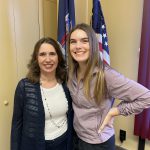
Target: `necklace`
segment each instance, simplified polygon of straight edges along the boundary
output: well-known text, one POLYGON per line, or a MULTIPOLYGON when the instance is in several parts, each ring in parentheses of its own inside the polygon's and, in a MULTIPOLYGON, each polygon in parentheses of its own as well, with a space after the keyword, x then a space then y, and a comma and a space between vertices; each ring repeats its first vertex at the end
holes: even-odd
POLYGON ((60 128, 65 124, 67 120, 65 116, 60 122, 56 123, 54 120, 51 112, 49 106, 47 102, 47 98, 43 88, 41 85, 41 89, 43 96, 44 101, 46 105, 46 107, 48 111, 50 118, 50 119, 52 123, 55 127, 60 128))

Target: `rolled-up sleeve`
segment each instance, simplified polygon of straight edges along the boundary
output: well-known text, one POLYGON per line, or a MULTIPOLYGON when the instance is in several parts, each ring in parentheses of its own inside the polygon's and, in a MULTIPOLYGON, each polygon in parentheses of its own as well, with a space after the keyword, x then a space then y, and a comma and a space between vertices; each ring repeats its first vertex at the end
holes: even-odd
POLYGON ((122 100, 117 106, 119 111, 121 115, 124 115, 137 114, 143 111, 143 109, 149 108, 150 106, 150 90, 146 88, 140 84, 134 81, 127 78, 123 75, 119 73, 110 67, 107 67, 105 70, 105 77, 108 91, 109 95, 110 96, 120 100, 122 100))

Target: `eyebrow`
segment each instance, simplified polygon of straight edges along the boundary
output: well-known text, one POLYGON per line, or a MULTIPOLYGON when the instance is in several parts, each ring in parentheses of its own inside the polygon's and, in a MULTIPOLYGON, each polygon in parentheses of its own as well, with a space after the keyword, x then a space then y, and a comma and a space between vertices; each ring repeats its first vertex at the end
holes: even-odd
MULTIPOLYGON (((82 40, 89 40, 89 38, 87 37, 83 38, 80 39, 82 40)), ((70 41, 73 40, 77 40, 72 38, 71 37, 70 41)))

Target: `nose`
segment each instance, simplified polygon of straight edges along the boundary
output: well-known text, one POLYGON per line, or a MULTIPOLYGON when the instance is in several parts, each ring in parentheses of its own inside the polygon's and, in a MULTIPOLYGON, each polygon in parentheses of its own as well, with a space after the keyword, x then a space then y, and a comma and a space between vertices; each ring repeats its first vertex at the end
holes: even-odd
POLYGON ((46 61, 49 62, 51 58, 49 54, 47 54, 45 58, 46 61))
POLYGON ((81 48, 81 42, 79 40, 76 44, 76 48, 79 49, 81 48))

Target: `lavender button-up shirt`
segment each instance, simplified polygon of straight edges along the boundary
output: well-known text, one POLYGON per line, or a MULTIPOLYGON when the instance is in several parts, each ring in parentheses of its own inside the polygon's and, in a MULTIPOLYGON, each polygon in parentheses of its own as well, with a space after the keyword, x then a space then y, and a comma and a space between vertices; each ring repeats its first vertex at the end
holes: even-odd
POLYGON ((136 82, 125 77, 110 67, 105 67, 104 74, 105 72, 105 78, 108 91, 108 98, 104 100, 104 102, 99 106, 96 105, 93 94, 96 78, 95 74, 98 70, 96 68, 93 73, 93 78, 90 85, 91 99, 90 101, 85 98, 83 88, 83 84, 82 79, 79 84, 75 75, 74 75, 72 82, 68 85, 73 100, 74 118, 74 128, 79 138, 88 143, 94 144, 106 142, 113 134, 114 136, 114 128, 108 124, 100 134, 99 135, 98 130, 104 119, 106 115, 112 106, 113 100, 114 98, 122 100, 120 104, 117 106, 119 110, 121 115, 127 115, 140 113, 143 109, 150 107, 150 90, 149 90, 136 82))

